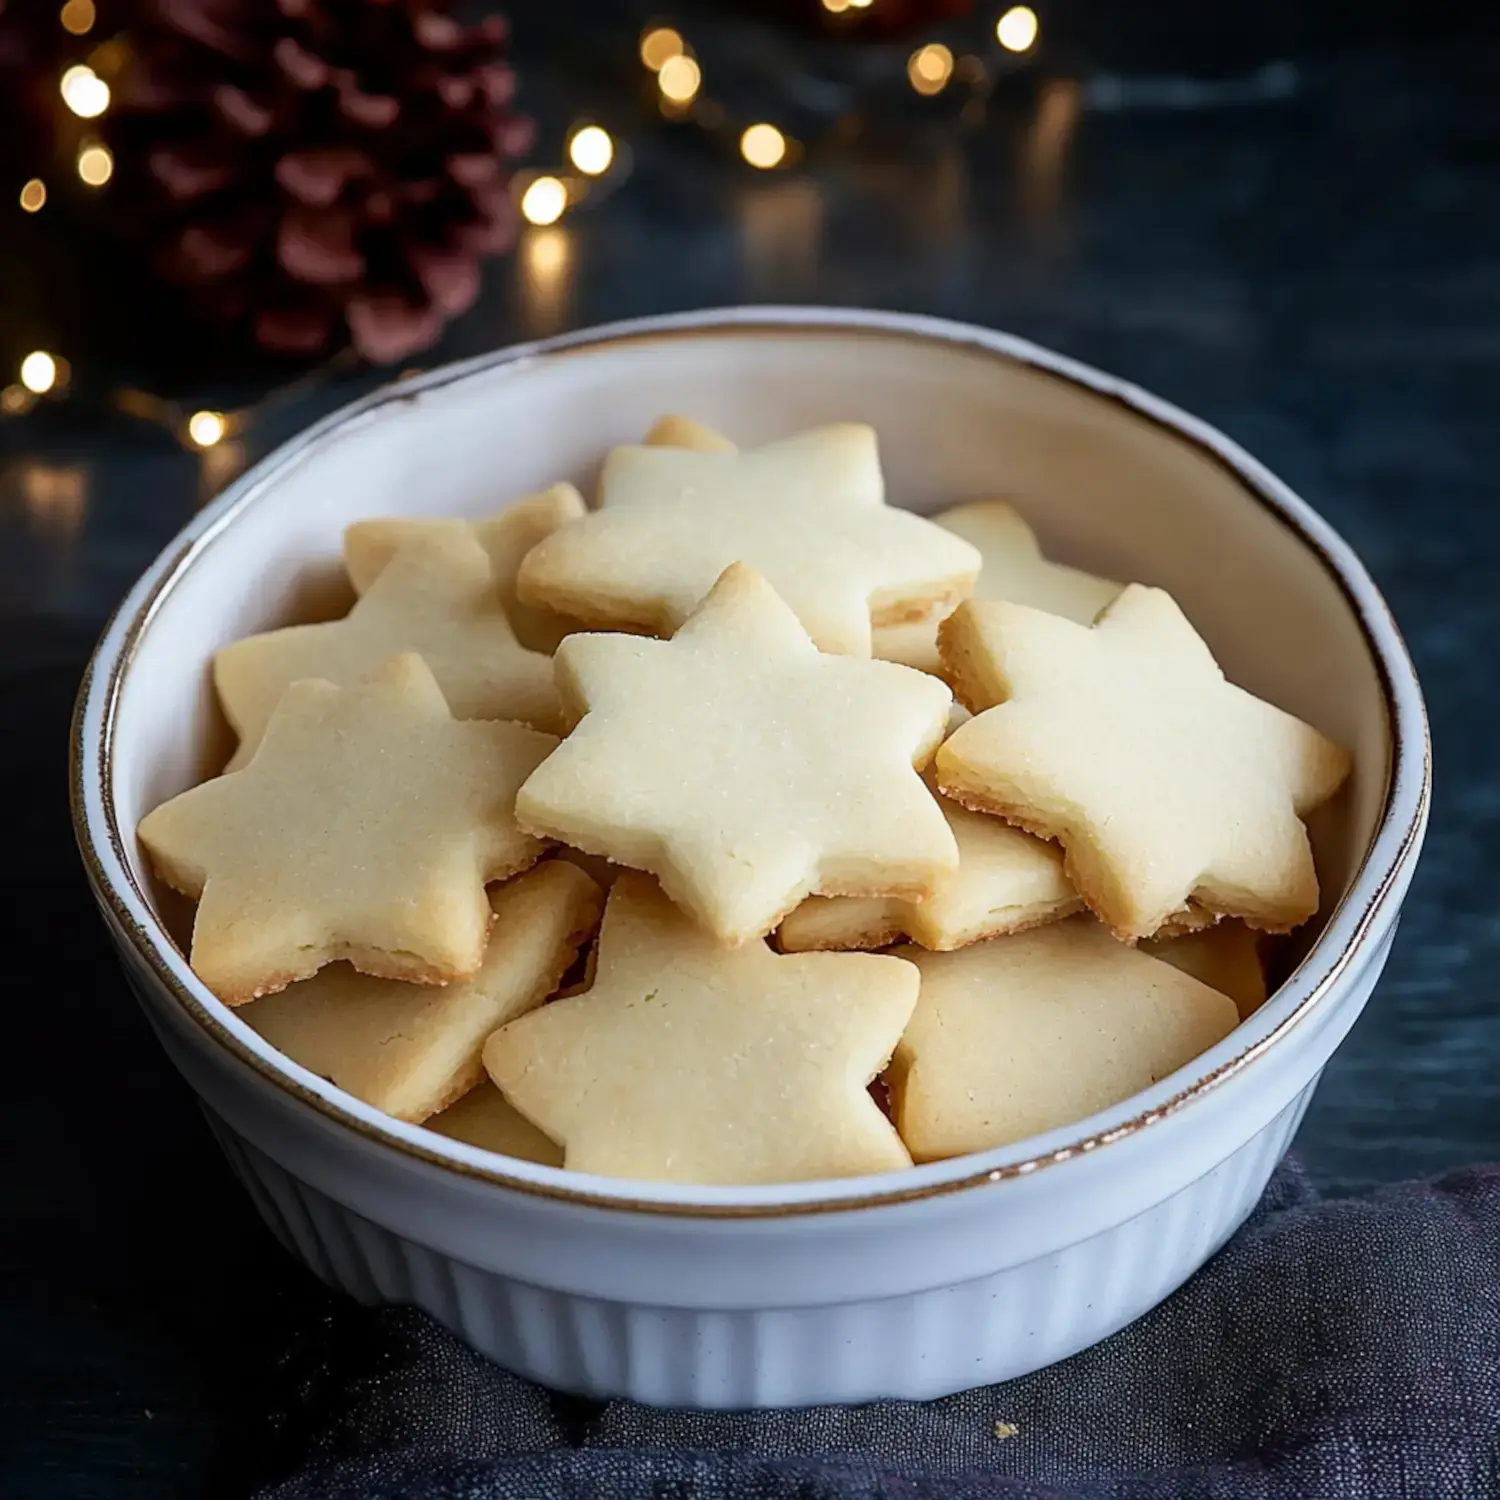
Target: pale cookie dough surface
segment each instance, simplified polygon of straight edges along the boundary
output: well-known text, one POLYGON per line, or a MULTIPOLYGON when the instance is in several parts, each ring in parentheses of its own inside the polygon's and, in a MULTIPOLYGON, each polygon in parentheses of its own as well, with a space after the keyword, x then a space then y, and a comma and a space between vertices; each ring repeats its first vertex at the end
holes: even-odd
POLYGON ((1207 913, 1239 917, 1262 930, 1288 930, 1316 913, 1318 886, 1303 816, 1332 796, 1349 773, 1349 755, 1310 727, 1226 682, 1211 654, 1168 594, 1132 584, 1090 628, 1006 601, 966 602, 941 627, 943 658, 959 697, 977 715, 943 744, 936 761, 943 794, 1064 844, 1069 876, 1092 909, 1125 941, 1151 936, 1193 903, 1207 913))
POLYGON ((468 1093, 483 1078, 482 1047, 493 1030, 541 1004, 557 987, 582 943, 593 933, 602 910, 602 892, 584 873, 569 864, 551 860, 489 892, 494 919, 481 969, 470 979, 441 987, 370 977, 342 963, 242 1009, 241 1017, 284 1055, 363 1101, 399 1119, 419 1124, 468 1093))
MULTIPOLYGON (((1082 901, 1064 874, 1062 849, 1015 828, 994 816, 972 812, 945 798, 935 798, 953 833, 959 852, 959 867, 938 877, 930 893, 920 902, 900 898, 810 897, 789 914, 778 929, 778 945, 787 952, 827 949, 872 949, 907 937, 927 949, 943 951, 1060 919, 1080 909, 1082 901)), ((930 769, 925 778, 936 796, 935 780, 930 769)))
POLYGON ((489 555, 501 606, 522 646, 550 655, 565 635, 578 628, 577 623, 522 603, 516 595, 517 574, 523 558, 540 540, 588 513, 580 493, 571 484, 559 483, 544 491, 524 497, 492 517, 477 521, 437 518, 381 518, 352 523, 344 532, 343 549, 346 571, 357 594, 364 594, 401 546, 413 539, 442 533, 471 535, 489 555))
MULTIPOLYGON (((1123 585, 1044 558, 1035 534, 1017 511, 1005 501, 977 501, 948 509, 932 517, 934 522, 975 545, 983 562, 971 596, 977 599, 1005 599, 1087 624, 1119 593, 1123 585)), ((939 674, 943 671, 936 638, 941 619, 935 618, 874 628, 874 655, 939 674)))
POLYGON ((645 446, 677 448, 703 452, 731 453, 737 451, 737 445, 719 432, 691 418, 677 414, 666 414, 655 422, 643 440, 645 446))
POLYGON ((1261 936, 1240 922, 1228 919, 1212 927, 1165 939, 1151 939, 1142 944, 1142 950, 1178 968, 1234 1000, 1241 1019, 1246 1019, 1264 1003, 1268 995, 1265 967, 1261 952, 1261 936))
POLYGON ((343 686, 355 682, 403 650, 416 652, 427 662, 455 716, 466 719, 516 719, 540 728, 557 728, 558 706, 549 657, 521 648, 501 605, 488 556, 468 530, 431 532, 405 542, 344 620, 293 626, 246 638, 219 650, 214 656, 214 680, 225 714, 241 741, 229 769, 238 769, 249 760, 282 693, 294 681, 317 677, 343 686))
POLYGON ((776 955, 761 941, 727 951, 684 916, 645 876, 622 875, 608 898, 593 986, 588 992, 549 1004, 496 1032, 484 1049, 484 1067, 509 1101, 551 1138, 563 1144, 567 1168, 612 1177, 713 1185, 791 1182, 896 1170, 911 1159, 867 1089, 892 1053, 917 1001, 917 971, 903 960, 867 954, 776 955))
POLYGON ((486 1078, 453 1105, 424 1122, 427 1129, 451 1139, 502 1155, 559 1169, 563 1164, 563 1151, 507 1102, 492 1082, 486 1078))
POLYGON ((316 679, 289 687, 273 715, 257 753, 245 768, 198 785, 154 810, 139 825, 138 835, 161 879, 198 902, 190 955, 194 971, 220 999, 236 1005, 284 987, 341 958, 367 973, 425 983, 444 983, 473 975, 483 959, 491 914, 483 886, 534 864, 546 845, 517 827, 514 810, 516 790, 557 743, 555 737, 510 722, 455 721, 431 672, 419 657, 407 653, 382 666, 365 682, 344 689, 316 679))
POLYGON ((824 651, 869 657, 871 622, 923 617, 967 595, 979 566, 978 552, 968 543, 917 515, 886 505, 874 432, 864 425, 843 424, 813 430, 754 450, 706 451, 700 434, 696 448, 644 445, 617 448, 607 456, 600 481, 600 509, 541 542, 522 562, 519 596, 600 627, 630 628, 668 635, 692 613, 727 566, 741 562, 764 574, 824 651))
POLYGON ((1234 1002, 1180 970, 1116 941, 1091 917, 1081 916, 1043 928, 942 954, 901 950, 922 971, 920 999, 888 1074, 899 1132, 916 1161, 934 1160, 1002 1146, 1082 1119, 1151 1086, 1221 1040, 1239 1022, 1234 1002))
POLYGON ((739 565, 727 569, 700 608, 671 641, 603 634, 570 636, 556 657, 559 692, 577 726, 520 790, 516 812, 524 828, 658 876, 667 893, 727 945, 759 938, 809 893, 921 895, 959 860, 953 834, 919 774, 945 730, 950 699, 944 683, 895 664, 821 654, 764 578, 739 565))

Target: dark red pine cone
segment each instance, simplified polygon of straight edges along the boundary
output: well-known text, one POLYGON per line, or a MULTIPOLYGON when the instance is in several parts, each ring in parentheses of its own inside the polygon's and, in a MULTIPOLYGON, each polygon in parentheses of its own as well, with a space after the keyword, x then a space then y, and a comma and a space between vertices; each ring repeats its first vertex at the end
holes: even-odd
POLYGON ((310 357, 349 343, 375 363, 401 360, 434 343, 445 323, 475 301, 482 259, 508 248, 516 233, 508 186, 511 161, 531 144, 531 123, 511 111, 515 78, 502 53, 506 24, 496 17, 468 27, 451 17, 446 0, 140 0, 128 31, 131 53, 110 122, 117 163, 115 205, 145 237, 159 273, 189 289, 204 316, 245 326, 258 345, 279 353, 310 357))

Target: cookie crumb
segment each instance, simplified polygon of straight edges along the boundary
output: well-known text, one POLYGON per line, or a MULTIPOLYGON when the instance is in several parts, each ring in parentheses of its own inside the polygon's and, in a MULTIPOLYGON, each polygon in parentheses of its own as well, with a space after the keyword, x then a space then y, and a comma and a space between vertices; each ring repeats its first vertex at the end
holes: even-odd
POLYGON ((1020 1429, 1016 1424, 1003 1420, 995 1420, 993 1431, 996 1439, 1005 1440, 1018 1436, 1020 1429))

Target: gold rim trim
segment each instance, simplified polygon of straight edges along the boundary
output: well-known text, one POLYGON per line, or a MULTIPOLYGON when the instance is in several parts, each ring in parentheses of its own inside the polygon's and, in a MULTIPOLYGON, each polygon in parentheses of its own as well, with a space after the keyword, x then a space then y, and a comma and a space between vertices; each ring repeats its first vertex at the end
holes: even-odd
MULTIPOLYGON (((1185 415, 1129 386, 1066 358, 987 331, 926 318, 893 326, 828 309, 810 309, 795 319, 771 309, 761 316, 712 312, 608 327, 495 352, 398 386, 382 387, 310 427, 269 455, 226 493, 224 508, 200 534, 180 543, 154 565, 160 574, 132 616, 105 683, 98 740, 98 790, 112 853, 141 906, 152 907, 132 873, 111 797, 114 725, 120 693, 146 628, 166 595, 195 560, 270 484, 329 438, 373 419, 381 409, 507 366, 671 339, 737 336, 881 337, 905 342, 944 343, 1031 371, 1112 403, 1208 457, 1313 552, 1352 610, 1379 676, 1392 743, 1379 823, 1352 883, 1362 880, 1391 814, 1395 792, 1408 773, 1408 755, 1391 668, 1341 563, 1225 448, 1238 448, 1212 429, 1201 435, 1179 425, 1185 415)), ((1427 819, 1431 784, 1430 734, 1418 689, 1421 741, 1417 806, 1344 948, 1292 1011, 1267 1034, 1163 1103, 1111 1128, 1043 1154, 941 1182, 806 1202, 735 1205, 672 1203, 556 1186, 465 1163, 372 1125, 290 1077, 245 1046, 167 964, 161 948, 177 949, 158 922, 149 931, 133 916, 100 861, 85 807, 83 732, 100 656, 97 647, 80 682, 70 737, 70 803, 76 840, 96 896, 135 952, 198 1026, 242 1064, 307 1107, 368 1140, 459 1176, 550 1200, 620 1212, 686 1218, 757 1219, 858 1211, 943 1196, 1026 1176, 1125 1139, 1177 1112, 1252 1064, 1301 1023, 1350 967, 1411 857, 1427 819)), ((1383 598, 1369 580, 1370 597, 1380 608, 1417 688, 1405 642, 1383 598)), ((1292 983, 1325 940, 1321 937, 1286 983, 1292 983)), ((1345 913, 1346 895, 1329 915, 1324 930, 1345 913)), ((126 605, 121 603, 100 638, 109 637, 126 605)))

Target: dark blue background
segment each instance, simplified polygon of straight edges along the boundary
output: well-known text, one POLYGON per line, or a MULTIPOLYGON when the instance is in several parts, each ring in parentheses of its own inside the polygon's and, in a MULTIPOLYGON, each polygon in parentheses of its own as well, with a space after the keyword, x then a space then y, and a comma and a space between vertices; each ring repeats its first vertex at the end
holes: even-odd
MULTIPOLYGON (((958 146, 932 139, 895 155, 827 161, 812 178, 752 177, 685 133, 634 130, 633 177, 610 200, 573 217, 545 253, 534 238, 491 272, 481 305, 451 332, 434 362, 569 325, 702 304, 791 299, 884 306, 975 320, 1019 332, 1139 381, 1218 424, 1264 459, 1338 526, 1365 558, 1402 624, 1430 700, 1438 772, 1432 831, 1388 973, 1366 1015, 1330 1067, 1299 1144, 1316 1181, 1340 1191, 1500 1156, 1500 1025, 1492 976, 1500 954, 1500 790, 1493 737, 1500 694, 1500 382, 1500 47, 1456 7, 1429 7, 1414 31, 1393 6, 1092 6, 1058 5, 1056 54, 1087 77, 1124 73, 1125 95, 1019 85, 989 130, 958 146), (1183 69, 1222 79, 1290 53, 1297 71, 1284 98, 1179 109, 1152 105, 1142 78, 1183 69)), ((115 973, 76 866, 65 803, 66 721, 91 638, 134 577, 217 483, 220 473, 155 430, 78 404, 0 423, 0 775, 8 856, 0 882, 0 952, 5 955, 4 1103, 0 1107, 0 1494, 76 1497, 237 1493, 268 1459, 254 1435, 288 1330, 320 1308, 322 1294, 282 1256, 226 1177, 189 1097, 164 1065, 115 973)), ((161 372, 191 398, 226 402, 262 377, 221 361, 200 381, 202 342, 161 327, 150 346, 71 347, 88 386, 161 372)), ((517 46, 532 105, 554 129, 589 105, 554 25, 522 25, 517 46)), ((251 423, 246 459, 372 381, 372 375, 321 388, 251 423)), ((10 276, 0 350, 9 365, 55 312, 10 276)))

